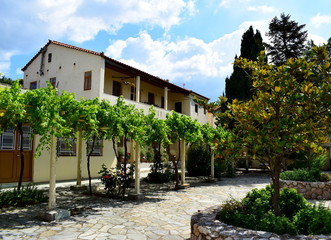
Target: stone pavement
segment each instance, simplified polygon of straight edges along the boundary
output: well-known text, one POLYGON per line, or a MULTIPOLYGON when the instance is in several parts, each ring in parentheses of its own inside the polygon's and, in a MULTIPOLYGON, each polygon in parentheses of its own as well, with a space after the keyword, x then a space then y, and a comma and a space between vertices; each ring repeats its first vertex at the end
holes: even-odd
POLYGON ((189 239, 190 235, 190 220, 193 213, 200 210, 223 203, 230 198, 242 198, 251 188, 262 188, 270 182, 268 176, 254 175, 248 175, 235 178, 225 178, 215 183, 202 183, 192 182, 190 188, 177 191, 170 190, 174 185, 142 184, 143 199, 138 201, 122 201, 94 196, 88 196, 81 193, 70 191, 68 187, 60 187, 56 190, 58 194, 57 203, 62 208, 76 208, 84 211, 67 219, 47 223, 40 221, 36 216, 39 211, 46 208, 46 204, 33 205, 26 208, 0 210, 0 239, 61 239, 65 240, 72 239, 116 239, 121 240, 131 239, 135 240, 154 239, 166 240, 189 239))

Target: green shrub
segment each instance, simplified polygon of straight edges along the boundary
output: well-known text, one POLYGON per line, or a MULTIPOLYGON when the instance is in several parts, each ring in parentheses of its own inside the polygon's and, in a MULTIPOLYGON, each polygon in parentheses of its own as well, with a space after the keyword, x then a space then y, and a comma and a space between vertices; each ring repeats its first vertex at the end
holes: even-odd
POLYGON ((294 217, 294 223, 296 227, 301 234, 311 235, 322 234, 327 234, 331 233, 331 211, 328 209, 321 206, 315 207, 317 206, 311 206, 306 208, 299 211, 294 217))
POLYGON ((304 169, 297 169, 297 170, 281 172, 280 177, 283 180, 287 180, 300 181, 315 182, 319 180, 315 178, 314 175, 316 175, 316 171, 315 174, 312 171, 304 169))
POLYGON ((320 181, 325 182, 331 181, 331 174, 326 173, 322 173, 320 179, 320 181))
POLYGON ((0 208, 4 207, 15 206, 22 206, 39 203, 46 202, 48 198, 43 190, 37 189, 34 185, 30 184, 26 186, 23 186, 21 190, 19 191, 16 189, 5 191, 0 192, 0 208))
POLYGON ((270 211, 269 210, 261 220, 259 226, 260 224, 260 230, 277 233, 278 234, 285 234, 296 235, 297 231, 295 225, 291 222, 290 222, 288 218, 281 216, 277 216, 272 212, 270 211))
POLYGON ((206 144, 202 143, 196 143, 192 145, 191 146, 187 152, 187 166, 188 176, 193 176, 191 177, 198 176, 209 176, 211 172, 211 164, 210 166, 211 158, 211 153, 209 148, 206 144))
POLYGON ((273 213, 271 205, 273 190, 269 185, 264 189, 254 189, 246 195, 246 197, 241 201, 231 200, 226 203, 217 215, 217 219, 231 225, 257 230, 269 231, 278 234, 283 234, 287 233, 293 235, 298 233, 301 234, 331 234, 331 211, 323 207, 319 207, 311 206, 302 196, 298 194, 296 190, 284 188, 280 192, 280 205, 281 215, 277 216, 273 213))
POLYGON ((247 193, 246 197, 242 200, 242 203, 245 210, 245 213, 255 213, 253 214, 257 216, 257 218, 262 218, 264 214, 270 210, 271 208, 271 198, 272 190, 269 186, 263 189, 253 189, 251 192, 247 193))
POLYGON ((281 190, 280 195, 280 201, 279 201, 281 213, 285 216, 291 220, 293 220, 294 215, 301 209, 302 209, 306 208, 309 204, 305 198, 302 195, 298 194, 297 189, 285 188, 281 190))
POLYGON ((173 178, 174 175, 172 171, 168 169, 167 169, 163 172, 153 172, 155 171, 150 172, 146 178, 145 179, 146 182, 151 183, 163 183, 170 182, 173 178))

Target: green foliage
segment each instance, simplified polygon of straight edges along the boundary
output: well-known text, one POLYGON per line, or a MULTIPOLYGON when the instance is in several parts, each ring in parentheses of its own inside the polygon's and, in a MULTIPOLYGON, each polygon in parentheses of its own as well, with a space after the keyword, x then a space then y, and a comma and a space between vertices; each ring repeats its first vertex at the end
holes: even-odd
POLYGON ((146 182, 151 183, 163 183, 170 182, 174 177, 173 171, 167 168, 167 169, 160 171, 156 171, 156 172, 152 170, 147 176, 145 179, 146 182))
POLYGON ((209 176, 211 171, 210 161, 211 157, 211 153, 209 148, 206 144, 200 143, 195 143, 190 146, 190 147, 187 152, 187 165, 186 165, 189 177, 190 176, 209 176))
POLYGON ((299 169, 291 171, 286 171, 281 173, 280 176, 281 179, 286 180, 301 181, 314 182, 318 181, 314 176, 314 175, 311 171, 304 169, 299 169))
MULTIPOLYGON (((230 102, 234 99, 243 100, 250 99, 253 93, 252 82, 251 77, 242 69, 235 66, 233 68, 233 72, 229 78, 227 77, 225 81, 226 82, 225 91, 226 96, 230 102)), ((255 34, 253 28, 252 26, 243 34, 241 42, 241 53, 240 57, 249 59, 255 61, 259 55, 264 49, 263 42, 260 32, 257 30, 255 34)))
POLYGON ((270 44, 265 43, 268 53, 273 63, 279 66, 280 65, 285 64, 286 61, 291 58, 296 58, 300 57, 304 49, 304 45, 306 41, 307 35, 307 31, 302 31, 306 24, 298 25, 298 23, 290 19, 290 14, 286 15, 282 13, 279 20, 276 16, 273 18, 269 25, 269 32, 265 35, 269 36, 270 44))
POLYGON ((30 185, 24 186, 20 189, 22 190, 13 189, 13 190, 0 191, 0 208, 12 206, 22 206, 39 203, 46 202, 48 198, 43 190, 37 189, 34 185, 28 184, 30 185))
POLYGON ((273 190, 269 185, 264 189, 254 189, 246 195, 246 196, 242 201, 230 200, 223 205, 221 210, 217 215, 217 219, 231 225, 257 230, 267 231, 279 234, 293 234, 331 234, 331 225, 329 224, 331 220, 331 210, 320 206, 318 207, 312 206, 300 195, 293 189, 283 189, 280 193, 280 205, 281 213, 278 217, 272 210, 272 198, 273 190))
POLYGON ((282 214, 289 219, 292 220, 295 215, 300 209, 304 209, 305 208, 309 205, 307 201, 302 195, 298 194, 297 190, 289 188, 284 188, 280 193, 280 209, 282 214))
POLYGON ((123 193, 123 188, 128 188, 133 181, 133 178, 135 166, 132 163, 128 169, 124 169, 125 165, 123 164, 119 165, 119 164, 115 167, 117 168, 112 168, 108 169, 103 163, 101 170, 97 173, 101 175, 100 180, 104 187, 107 192, 107 196, 108 195, 112 197, 120 197, 120 196, 124 197, 122 193, 123 193))
POLYGON ((273 232, 279 234, 288 234, 293 235, 297 234, 297 231, 294 223, 293 223, 286 217, 281 216, 277 216, 272 212, 270 211, 269 210, 261 220, 259 224, 259 230, 270 232, 273 232))
POLYGON ((242 200, 242 204, 244 208, 246 213, 254 213, 255 216, 259 219, 263 217, 265 213, 269 211, 271 208, 271 196, 273 191, 269 186, 264 189, 254 189, 246 195, 246 197, 242 200))
POLYGON ((321 182, 326 182, 331 181, 331 174, 327 173, 322 173, 320 179, 321 182))
POLYGON ((331 232, 331 210, 321 206, 310 206, 308 207, 300 210, 294 217, 294 223, 301 234, 311 235, 324 234, 330 234, 331 232))
POLYGON ((314 154, 309 154, 309 156, 305 158, 307 163, 307 168, 302 169, 298 169, 291 171, 286 171, 281 173, 280 176, 281 179, 286 180, 303 181, 312 182, 321 181, 322 168, 323 168, 327 159, 327 156, 322 154, 316 154, 312 153, 314 154))

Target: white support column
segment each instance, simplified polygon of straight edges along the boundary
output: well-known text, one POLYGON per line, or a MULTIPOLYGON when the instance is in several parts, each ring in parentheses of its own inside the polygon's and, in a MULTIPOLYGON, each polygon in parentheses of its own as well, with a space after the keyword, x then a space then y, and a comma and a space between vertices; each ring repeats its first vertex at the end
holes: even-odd
POLYGON ((78 135, 78 149, 77 156, 78 154, 77 161, 77 177, 76 184, 77 186, 81 186, 81 181, 82 165, 81 167, 82 163, 82 143, 83 145, 82 136, 82 130, 79 130, 78 135))
POLYGON ((131 138, 130 143, 130 158, 129 160, 130 164, 135 162, 135 143, 131 138))
POLYGON ((215 178, 214 165, 215 165, 214 162, 214 151, 212 148, 211 153, 211 177, 212 179, 215 178))
POLYGON ((164 87, 164 109, 167 110, 168 110, 168 87, 164 87))
POLYGON ((136 102, 140 102, 140 76, 136 76, 136 87, 135 85, 136 89, 136 102))
POLYGON ((135 192, 138 196, 140 193, 140 147, 139 143, 135 142, 135 173, 135 192))
POLYGON ((185 140, 181 140, 181 157, 180 155, 181 163, 181 185, 184 186, 185 184, 185 169, 186 153, 186 145, 185 140))
POLYGON ((49 198, 48 209, 50 210, 55 208, 56 206, 56 137, 54 136, 51 137, 50 157, 50 171, 49 190, 49 198))

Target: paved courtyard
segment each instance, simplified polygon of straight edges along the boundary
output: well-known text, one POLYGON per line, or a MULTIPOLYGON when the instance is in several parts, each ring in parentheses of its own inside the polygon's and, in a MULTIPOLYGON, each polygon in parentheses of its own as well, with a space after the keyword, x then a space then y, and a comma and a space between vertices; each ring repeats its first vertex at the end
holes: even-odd
POLYGON ((263 188, 269 181, 268 176, 249 175, 235 178, 225 178, 215 183, 191 183, 192 187, 178 191, 172 191, 170 185, 149 185, 143 184, 144 199, 137 201, 120 201, 99 197, 92 197, 70 191, 68 187, 59 187, 58 192, 58 205, 64 208, 71 206, 83 208, 83 212, 66 219, 50 223, 40 221, 36 216, 39 210, 45 208, 46 204, 31 206, 27 208, 0 210, 0 239, 61 239, 65 240, 72 239, 117 239, 121 240, 132 239, 136 240, 145 239, 190 239, 190 217, 195 212, 222 203, 231 198, 242 198, 250 190, 254 188, 263 188))

